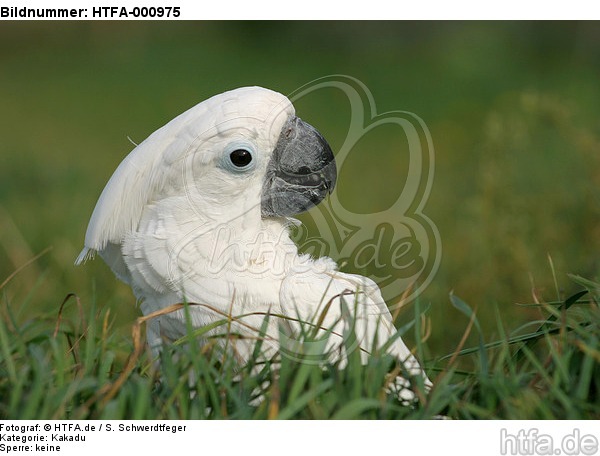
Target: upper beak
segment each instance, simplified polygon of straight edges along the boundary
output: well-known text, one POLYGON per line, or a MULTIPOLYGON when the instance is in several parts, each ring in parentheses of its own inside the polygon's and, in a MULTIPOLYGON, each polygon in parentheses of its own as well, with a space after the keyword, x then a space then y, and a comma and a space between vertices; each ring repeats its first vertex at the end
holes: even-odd
POLYGON ((328 193, 332 192, 335 186, 337 174, 334 156, 328 143, 316 129, 297 117, 291 117, 284 125, 268 166, 262 192, 262 217, 277 216, 290 216, 303 212, 320 203, 328 193))

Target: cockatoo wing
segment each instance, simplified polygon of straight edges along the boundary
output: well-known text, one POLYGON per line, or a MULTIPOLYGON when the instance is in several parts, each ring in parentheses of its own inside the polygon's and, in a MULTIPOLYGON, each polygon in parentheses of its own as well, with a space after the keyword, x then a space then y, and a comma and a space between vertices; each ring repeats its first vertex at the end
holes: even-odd
MULTIPOLYGON (((390 339, 397 331, 393 323, 391 314, 382 297, 378 286, 371 280, 362 276, 338 272, 332 265, 333 263, 330 259, 318 259, 312 269, 290 274, 283 282, 281 292, 282 306, 287 314, 293 317, 298 316, 304 321, 314 322, 319 320, 324 329, 334 329, 329 341, 332 346, 342 344, 346 326, 352 323, 356 340, 356 349, 360 350, 363 359, 390 339), (349 319, 344 317, 344 307, 350 315, 349 319)), ((397 337, 387 351, 402 361, 410 374, 417 375, 423 374, 418 363, 401 338, 397 337)))

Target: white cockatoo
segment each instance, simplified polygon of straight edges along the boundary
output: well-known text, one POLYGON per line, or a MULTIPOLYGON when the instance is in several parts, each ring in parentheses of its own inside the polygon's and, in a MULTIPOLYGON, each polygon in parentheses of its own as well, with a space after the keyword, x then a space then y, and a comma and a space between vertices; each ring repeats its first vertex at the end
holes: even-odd
MULTIPOLYGON (((121 280, 130 285, 145 315, 187 301, 192 324, 195 329, 229 317, 229 324, 213 328, 211 334, 235 332, 235 353, 242 362, 249 357, 267 315, 266 332, 263 326, 263 351, 283 348, 285 338, 286 354, 293 351, 292 334, 280 330, 283 323, 293 329, 299 320, 319 323, 320 327, 331 331, 327 344, 330 352, 340 354, 349 347, 341 348, 349 321, 354 321, 355 346, 364 356, 390 339, 396 332, 390 313, 376 284, 365 277, 339 272, 334 260, 301 254, 290 237, 290 226, 297 222, 291 217, 316 205, 334 188, 337 176, 334 156, 328 144, 318 131, 296 116, 292 103, 282 94, 260 87, 245 87, 219 94, 193 107, 154 132, 125 158, 108 182, 97 203, 86 232, 84 249, 76 260, 77 265, 98 253, 121 280), (350 320, 344 317, 345 308, 355 315, 350 320)), ((150 320, 147 335, 149 346, 156 348, 166 341, 173 341, 187 334, 185 310, 181 309, 150 320)), ((387 350, 403 363, 407 374, 427 376, 399 336, 387 350)))

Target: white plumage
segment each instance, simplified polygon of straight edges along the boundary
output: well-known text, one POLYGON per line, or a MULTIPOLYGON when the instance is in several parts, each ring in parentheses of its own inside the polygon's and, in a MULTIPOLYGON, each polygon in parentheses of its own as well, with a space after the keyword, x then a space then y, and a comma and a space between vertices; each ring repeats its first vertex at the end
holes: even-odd
MULTIPOLYGON (((396 333, 390 314, 375 283, 364 277, 338 272, 334 260, 300 255, 289 234, 290 225, 297 222, 289 217, 318 203, 335 183, 335 164, 328 145, 316 131, 296 117, 292 103, 281 94, 260 87, 247 87, 214 96, 183 113, 152 134, 123 160, 102 192, 88 226, 84 248, 77 260, 78 264, 98 253, 120 279, 131 286, 145 315, 183 301, 204 305, 189 307, 195 328, 221 319, 227 314, 240 318, 232 323, 230 330, 250 337, 236 340, 236 352, 242 362, 249 356, 265 313, 315 321, 327 304, 331 305, 322 326, 334 328, 329 344, 332 349, 341 344, 345 321, 341 316, 341 296, 356 315, 356 333, 363 353, 371 352, 374 339, 379 346, 396 333)), ((186 334, 184 314, 181 310, 152 319, 148 332, 148 342, 153 348, 186 334)), ((399 337, 388 350, 402 361, 410 374, 420 374, 422 369, 399 337)), ((281 323, 294 328, 293 320, 270 317, 265 352, 278 347, 281 323)))

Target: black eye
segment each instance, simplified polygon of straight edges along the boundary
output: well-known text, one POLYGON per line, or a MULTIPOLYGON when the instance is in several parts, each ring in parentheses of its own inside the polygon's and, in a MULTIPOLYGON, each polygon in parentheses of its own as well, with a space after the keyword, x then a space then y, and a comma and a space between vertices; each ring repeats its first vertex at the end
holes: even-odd
POLYGON ((247 166, 251 163, 252 159, 252 154, 248 150, 242 149, 237 149, 230 153, 230 159, 233 165, 239 168, 242 168, 247 166))

